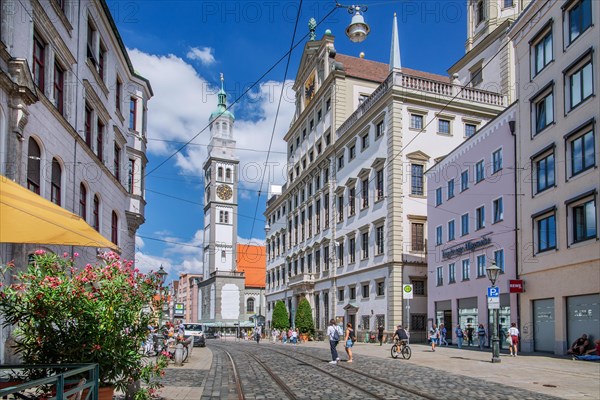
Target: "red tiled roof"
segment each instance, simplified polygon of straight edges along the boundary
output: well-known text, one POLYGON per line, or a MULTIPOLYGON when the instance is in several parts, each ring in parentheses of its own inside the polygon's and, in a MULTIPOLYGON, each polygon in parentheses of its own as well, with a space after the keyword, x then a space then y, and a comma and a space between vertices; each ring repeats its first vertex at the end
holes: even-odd
POLYGON ((265 246, 248 245, 244 244, 237 244, 237 270, 245 273, 245 285, 248 287, 265 288, 266 278, 266 250, 265 246))
MULTIPOLYGON (((337 54, 335 60, 343 64, 346 74, 353 77, 378 82, 383 82, 389 74, 389 65, 385 63, 349 56, 341 54, 337 54)), ((427 79, 439 81, 446 83, 450 83, 451 81, 450 77, 421 71, 408 68, 402 67, 402 72, 406 74, 427 79)))

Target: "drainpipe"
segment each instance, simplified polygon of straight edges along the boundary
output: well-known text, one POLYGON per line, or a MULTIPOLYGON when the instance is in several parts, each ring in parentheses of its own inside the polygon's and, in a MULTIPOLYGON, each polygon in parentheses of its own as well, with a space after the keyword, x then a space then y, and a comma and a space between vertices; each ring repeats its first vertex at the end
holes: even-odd
MULTIPOLYGON (((518 199, 519 195, 518 190, 518 181, 520 177, 521 166, 517 166, 517 146, 516 125, 516 121, 509 121, 509 126, 513 139, 513 153, 515 165, 514 194, 515 220, 514 239, 515 237, 515 266, 516 278, 519 279, 519 249, 518 232, 519 230, 517 224, 519 211, 518 204, 518 199)), ((520 319, 520 294, 517 292, 517 326, 521 326, 520 319)))

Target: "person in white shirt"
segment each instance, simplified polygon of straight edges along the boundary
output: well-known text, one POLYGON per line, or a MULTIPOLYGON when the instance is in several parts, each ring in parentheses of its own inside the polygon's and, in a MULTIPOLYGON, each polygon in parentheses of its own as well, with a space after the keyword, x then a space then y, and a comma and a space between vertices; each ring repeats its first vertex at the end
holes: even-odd
POLYGON ((508 331, 509 337, 511 338, 511 342, 509 345, 510 356, 512 356, 516 357, 517 355, 517 349, 519 341, 519 335, 520 333, 517 327, 516 328, 516 323, 512 322, 510 327, 508 331))
POLYGON ((334 319, 330 319, 330 324, 327 329, 327 335, 329 338, 330 348, 332 359, 333 360, 328 363, 332 364, 336 364, 340 359, 336 348, 340 339, 339 332, 334 319))

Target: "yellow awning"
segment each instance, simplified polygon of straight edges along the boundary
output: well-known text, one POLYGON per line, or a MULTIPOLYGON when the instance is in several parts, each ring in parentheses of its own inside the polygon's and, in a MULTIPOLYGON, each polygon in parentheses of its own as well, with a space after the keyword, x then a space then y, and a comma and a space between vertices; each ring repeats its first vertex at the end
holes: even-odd
POLYGON ((118 250, 117 246, 100 234, 78 216, 60 207, 3 176, 0 176, 0 243, 23 243, 69 245, 107 248, 118 250))

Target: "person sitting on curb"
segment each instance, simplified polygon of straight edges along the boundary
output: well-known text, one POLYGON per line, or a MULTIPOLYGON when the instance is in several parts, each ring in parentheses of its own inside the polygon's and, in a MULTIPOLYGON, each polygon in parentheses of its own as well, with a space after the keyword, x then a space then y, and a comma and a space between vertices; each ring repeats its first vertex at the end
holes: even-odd
POLYGON ((586 354, 578 356, 573 356, 573 360, 595 361, 600 361, 600 339, 596 339, 594 342, 595 346, 595 348, 586 352, 586 354))
POLYGON ((578 355, 584 355, 589 345, 589 341, 587 336, 586 334, 582 334, 582 336, 574 341, 567 353, 569 354, 578 355))

